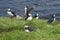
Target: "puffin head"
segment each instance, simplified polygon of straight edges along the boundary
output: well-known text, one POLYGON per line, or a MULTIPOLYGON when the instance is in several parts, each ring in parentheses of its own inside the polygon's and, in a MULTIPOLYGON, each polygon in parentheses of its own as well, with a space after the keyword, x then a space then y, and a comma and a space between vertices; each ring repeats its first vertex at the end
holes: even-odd
POLYGON ((11 11, 10 7, 8 10, 9 11, 11 11))

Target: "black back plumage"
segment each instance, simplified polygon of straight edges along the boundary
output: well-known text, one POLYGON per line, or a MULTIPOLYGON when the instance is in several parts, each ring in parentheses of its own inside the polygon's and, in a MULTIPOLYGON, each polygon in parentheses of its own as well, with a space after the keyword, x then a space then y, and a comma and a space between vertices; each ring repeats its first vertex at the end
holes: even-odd
POLYGON ((14 16, 16 17, 16 14, 15 13, 11 11, 14 16))
POLYGON ((35 14, 34 18, 37 17, 39 17, 35 14))
POLYGON ((55 15, 56 14, 53 15, 49 18, 48 23, 52 23, 54 21, 55 15))
POLYGON ((25 30, 29 30, 30 32, 35 30, 35 29, 30 27, 26 27, 25 30))
POLYGON ((25 29, 25 30, 28 29, 26 30, 33 31, 36 29, 29 27, 28 27, 26 28, 25 29))

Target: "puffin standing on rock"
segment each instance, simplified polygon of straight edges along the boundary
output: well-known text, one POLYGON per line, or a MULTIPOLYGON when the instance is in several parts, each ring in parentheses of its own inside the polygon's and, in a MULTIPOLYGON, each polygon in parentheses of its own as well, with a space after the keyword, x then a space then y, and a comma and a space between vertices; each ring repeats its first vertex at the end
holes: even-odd
POLYGON ((52 16, 48 21, 48 23, 52 23, 56 20, 55 15, 54 13, 52 16))
POLYGON ((24 29, 26 32, 31 32, 35 30, 34 28, 30 27, 27 25, 26 26, 25 24, 24 29))

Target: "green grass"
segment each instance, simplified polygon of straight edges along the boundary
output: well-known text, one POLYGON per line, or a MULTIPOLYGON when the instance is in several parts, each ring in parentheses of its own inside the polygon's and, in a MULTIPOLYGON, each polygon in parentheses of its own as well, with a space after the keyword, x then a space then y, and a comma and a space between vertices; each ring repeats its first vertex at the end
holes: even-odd
POLYGON ((15 19, 11 19, 7 17, 0 17, 0 40, 60 40, 60 21, 56 20, 55 22, 51 24, 47 24, 47 20, 38 19, 40 20, 38 20, 34 19, 30 21, 25 21, 24 18, 17 19, 13 18, 15 19), (25 26, 26 24, 32 27, 36 28, 36 31, 30 32, 29 33, 25 32, 23 28, 24 28, 24 24, 25 26))

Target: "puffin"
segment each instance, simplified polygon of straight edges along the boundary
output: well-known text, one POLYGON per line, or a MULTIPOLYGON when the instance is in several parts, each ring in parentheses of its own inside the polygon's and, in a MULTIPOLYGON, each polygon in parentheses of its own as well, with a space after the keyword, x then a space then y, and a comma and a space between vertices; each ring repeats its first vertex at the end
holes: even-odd
POLYGON ((7 12, 11 18, 16 17, 15 11, 14 13, 10 8, 9 8, 7 12))
POLYGON ((24 28, 25 32, 31 32, 35 30, 35 28, 33 28, 27 25, 25 25, 24 28))
POLYGON ((32 20, 32 14, 30 12, 27 17, 26 16, 25 20, 32 20))
POLYGON ((39 13, 35 14, 34 18, 39 19, 39 14, 37 14, 39 13))
POLYGON ((54 13, 51 17, 50 19, 49 17, 48 23, 52 23, 56 20, 55 15, 54 13))
POLYGON ((35 6, 31 7, 31 8, 27 6, 25 6, 25 15, 28 16, 30 15, 28 15, 31 11, 36 9, 35 6))

